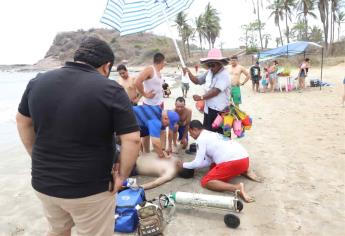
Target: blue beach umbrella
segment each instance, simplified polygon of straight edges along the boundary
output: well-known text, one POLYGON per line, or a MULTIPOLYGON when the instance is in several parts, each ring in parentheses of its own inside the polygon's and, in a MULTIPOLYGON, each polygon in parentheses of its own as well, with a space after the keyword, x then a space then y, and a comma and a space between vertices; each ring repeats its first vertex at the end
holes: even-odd
MULTIPOLYGON (((108 0, 106 8, 102 17, 101 22, 119 31, 121 36, 150 30, 165 22, 169 25, 168 22, 169 18, 176 16, 180 12, 189 8, 193 1, 194 0, 108 0)), ((171 35, 178 55, 180 59, 182 66, 185 67, 181 54, 176 42, 176 39, 171 35)), ((171 33, 170 29, 167 30, 171 33)))

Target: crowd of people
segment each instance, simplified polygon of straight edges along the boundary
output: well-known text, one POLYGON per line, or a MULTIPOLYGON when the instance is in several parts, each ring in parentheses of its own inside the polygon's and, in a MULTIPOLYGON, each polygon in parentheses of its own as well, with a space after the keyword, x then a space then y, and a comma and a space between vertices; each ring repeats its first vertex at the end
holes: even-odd
MULTIPOLYGON (((29 82, 20 102, 16 119, 19 135, 32 161, 32 185, 43 206, 46 217, 49 223, 49 235, 71 235, 71 228, 75 225, 79 235, 112 235, 114 222, 114 194, 122 187, 123 181, 135 172, 144 175, 154 175, 158 178, 141 186, 146 189, 157 187, 177 176, 185 178, 193 178, 195 169, 210 168, 201 181, 201 186, 211 190, 221 192, 228 191, 233 192, 237 191, 244 201, 251 202, 255 199, 246 193, 243 183, 233 184, 229 182, 233 177, 241 175, 255 181, 262 181, 249 169, 250 155, 242 145, 233 139, 224 136, 222 128, 215 128, 211 125, 219 113, 229 108, 231 103, 238 107, 242 102, 241 87, 251 80, 254 91, 259 91, 259 84, 264 78, 273 90, 276 82, 278 61, 274 61, 269 68, 264 68, 264 77, 258 62, 248 70, 239 64, 237 56, 224 57, 219 49, 211 49, 206 58, 200 58, 201 67, 205 68, 204 72, 195 67, 195 75, 189 68, 181 68, 181 82, 182 96, 177 98, 173 107, 165 107, 164 98, 172 93, 165 85, 160 73, 166 64, 165 57, 162 53, 156 53, 153 57, 152 65, 146 67, 135 77, 130 75, 125 65, 118 65, 116 69, 120 77, 117 82, 108 79, 115 59, 112 49, 106 42, 94 37, 87 37, 80 45, 74 55, 74 62, 68 62, 61 68, 39 74, 29 82), (193 118, 192 110, 185 105, 190 82, 204 87, 203 93, 191 96, 195 102, 204 102, 202 122, 193 118), (187 149, 192 137, 197 147, 194 160, 185 162, 179 155, 179 148, 187 149), (121 146, 119 155, 115 155, 115 143, 121 146)), ((299 79, 301 88, 304 88, 304 80, 308 72, 309 58, 300 65, 299 79)))

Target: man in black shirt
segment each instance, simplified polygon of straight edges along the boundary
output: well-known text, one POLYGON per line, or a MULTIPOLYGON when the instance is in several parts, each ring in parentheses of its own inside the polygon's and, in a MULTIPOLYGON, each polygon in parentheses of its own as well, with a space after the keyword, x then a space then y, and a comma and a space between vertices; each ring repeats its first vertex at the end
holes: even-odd
POLYGON ((252 82, 252 87, 253 91, 259 92, 259 82, 261 78, 261 70, 259 64, 259 62, 256 62, 255 65, 253 65, 250 69, 250 74, 252 82))
POLYGON ((139 152, 140 144, 139 128, 129 99, 123 88, 114 81, 108 79, 114 60, 114 54, 105 41, 92 37, 87 37, 80 45, 74 55, 74 62, 67 62, 65 67, 40 74, 29 82, 19 105, 17 116, 17 126, 22 141, 32 160, 32 185, 43 205, 46 217, 50 225, 48 235, 70 235, 72 226, 76 225, 78 235, 113 235, 115 201, 114 195, 121 186, 124 179, 128 177, 134 165, 139 152), (119 171, 112 171, 114 160, 115 150, 114 133, 120 137, 122 145, 119 171))

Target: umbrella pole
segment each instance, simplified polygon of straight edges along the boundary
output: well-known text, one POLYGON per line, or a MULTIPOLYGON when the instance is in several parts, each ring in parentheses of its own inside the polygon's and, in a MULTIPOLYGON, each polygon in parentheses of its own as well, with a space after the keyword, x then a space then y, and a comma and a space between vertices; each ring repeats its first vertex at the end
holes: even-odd
POLYGON ((167 15, 161 1, 159 1, 160 7, 163 14, 165 18, 166 22, 167 25, 169 30, 170 36, 172 39, 176 50, 180 60, 182 67, 183 68, 185 68, 186 67, 180 51, 175 38, 173 35, 172 30, 171 32, 170 27, 167 15))
POLYGON ((321 80, 320 85, 320 89, 321 91, 322 84, 323 70, 324 55, 324 49, 322 46, 321 55, 321 76, 320 74, 321 80))

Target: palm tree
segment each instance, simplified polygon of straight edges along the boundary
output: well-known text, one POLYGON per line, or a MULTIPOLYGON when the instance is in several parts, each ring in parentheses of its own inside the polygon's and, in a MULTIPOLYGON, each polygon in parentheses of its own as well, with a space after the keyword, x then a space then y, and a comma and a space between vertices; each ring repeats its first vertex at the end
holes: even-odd
POLYGON ((183 29, 186 40, 187 48, 188 56, 190 59, 191 54, 190 56, 190 39, 193 39, 193 34, 194 30, 191 25, 185 24, 184 29, 183 29))
POLYGON ((327 53, 328 49, 328 38, 329 20, 329 5, 328 0, 319 0, 318 5, 319 12, 320 14, 320 18, 323 25, 324 37, 325 45, 325 49, 327 53))
POLYGON ((300 12, 296 15, 299 16, 299 17, 303 15, 304 20, 303 20, 305 25, 304 32, 304 39, 307 40, 308 40, 308 19, 307 17, 308 15, 316 19, 316 14, 313 12, 315 4, 315 0, 299 0, 297 6, 297 10, 300 12))
POLYGON ((181 38, 182 43, 182 47, 185 58, 187 58, 186 47, 186 43, 187 39, 186 38, 185 29, 184 29, 187 23, 187 14, 183 13, 185 12, 181 12, 177 14, 175 21, 178 31, 179 35, 181 38))
POLYGON ((340 39, 340 32, 341 24, 344 23, 345 23, 345 12, 339 12, 339 10, 336 18, 336 21, 338 25, 338 42, 340 39))
POLYGON ((298 21, 298 22, 294 24, 291 30, 290 35, 292 37, 296 37, 294 38, 298 41, 303 40, 304 36, 303 34, 305 33, 305 25, 303 21, 298 21))
POLYGON ((202 14, 200 15, 196 18, 195 19, 195 32, 199 33, 198 34, 199 41, 200 45, 201 53, 203 53, 202 42, 202 40, 205 35, 205 25, 203 16, 202 14))
POLYGON ((269 18, 273 16, 274 16, 274 20, 275 24, 278 28, 279 29, 280 39, 281 45, 283 45, 283 40, 280 25, 280 21, 283 20, 283 14, 282 5, 280 1, 278 0, 274 0, 274 2, 270 5, 267 7, 272 10, 273 10, 270 15, 269 18))
POLYGON ((286 30, 287 43, 289 43, 289 32, 288 19, 289 19, 291 23, 292 10, 295 6, 295 0, 282 0, 281 3, 282 3, 282 7, 285 12, 285 16, 286 30))
POLYGON ((219 23, 220 19, 218 15, 218 13, 216 9, 212 7, 210 3, 208 3, 205 9, 203 16, 205 27, 205 36, 209 44, 209 49, 213 48, 216 39, 219 35, 220 31, 221 28, 219 23))
POLYGON ((260 12, 260 5, 262 9, 263 8, 263 4, 262 0, 257 0, 255 5, 254 0, 252 0, 252 2, 254 9, 254 13, 255 15, 257 11, 257 19, 259 26, 258 28, 260 40, 261 49, 263 49, 263 38, 261 30, 262 29, 261 25, 260 12))

